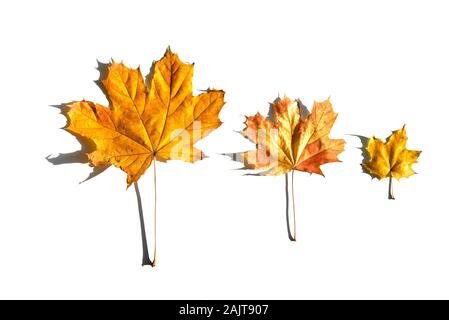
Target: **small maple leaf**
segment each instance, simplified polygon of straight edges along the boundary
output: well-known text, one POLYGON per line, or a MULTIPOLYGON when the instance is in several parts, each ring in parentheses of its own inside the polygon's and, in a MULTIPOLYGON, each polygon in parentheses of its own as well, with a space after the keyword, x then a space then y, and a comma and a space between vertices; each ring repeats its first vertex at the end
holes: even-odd
POLYGON ((255 175, 278 175, 285 174, 286 180, 287 218, 288 235, 290 240, 296 241, 296 223, 294 199, 294 191, 293 174, 295 170, 324 175, 321 169, 321 165, 332 162, 339 162, 338 156, 344 149, 345 140, 341 139, 333 139, 329 138, 330 131, 338 115, 333 112, 331 103, 328 99, 322 102, 315 102, 310 114, 306 115, 307 110, 299 100, 291 101, 288 97, 278 98, 270 105, 269 115, 267 118, 258 113, 254 116, 246 117, 246 128, 241 132, 243 136, 256 144, 256 150, 233 154, 234 159, 243 162, 245 169, 263 170, 255 175), (293 219, 293 235, 290 229, 289 214, 289 189, 291 190, 293 219), (291 187, 288 182, 288 172, 291 172, 291 187))
POLYGON ((120 63, 112 62, 108 67, 107 78, 100 80, 110 103, 110 108, 90 101, 82 101, 69 104, 66 114, 68 124, 65 129, 72 134, 91 140, 94 144, 94 150, 87 155, 92 166, 114 165, 126 172, 128 187, 140 178, 153 161, 181 160, 191 162, 204 158, 202 152, 193 147, 196 142, 207 135, 222 124, 218 115, 224 103, 224 91, 210 89, 197 96, 192 96, 192 81, 194 65, 184 63, 168 48, 163 58, 153 63, 147 86, 139 68, 131 69, 120 63))
POLYGON ((405 126, 404 127, 393 132, 387 139, 386 144, 381 140, 374 137, 374 136, 369 139, 365 150, 369 157, 366 161, 362 163, 363 168, 370 174, 380 180, 389 177, 390 181, 389 196, 390 199, 394 199, 391 188, 392 188, 392 184, 391 179, 394 178, 398 180, 401 178, 409 177, 416 173, 412 169, 412 164, 416 163, 421 151, 411 150, 406 149, 407 138, 405 126))
POLYGON ((242 153, 243 161, 246 169, 253 169, 264 170, 256 175, 280 175, 295 170, 323 175, 320 166, 326 163, 341 161, 336 157, 344 150, 345 141, 341 139, 330 139, 329 134, 337 116, 333 111, 331 103, 328 99, 322 102, 315 102, 311 113, 305 117, 301 117, 301 111, 306 111, 300 100, 292 101, 285 96, 283 99, 278 98, 271 104, 268 118, 263 117, 260 113, 246 118, 246 127, 241 134, 256 144, 256 150, 242 153))

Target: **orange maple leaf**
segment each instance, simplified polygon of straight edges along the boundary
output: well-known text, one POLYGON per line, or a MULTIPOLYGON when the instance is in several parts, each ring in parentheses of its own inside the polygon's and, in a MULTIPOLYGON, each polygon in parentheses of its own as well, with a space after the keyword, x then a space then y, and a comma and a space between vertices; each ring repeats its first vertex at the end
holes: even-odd
POLYGON ((260 113, 246 118, 246 128, 241 132, 243 136, 256 144, 256 150, 233 154, 234 159, 243 162, 245 169, 263 170, 254 175, 285 175, 286 187, 287 220, 288 236, 291 241, 296 241, 296 216, 295 211, 293 174, 295 170, 324 175, 321 169, 321 165, 332 162, 339 162, 338 156, 344 149, 345 140, 341 139, 330 139, 329 134, 337 116, 333 111, 329 98, 322 102, 315 102, 310 114, 306 115, 308 111, 299 100, 292 101, 285 96, 283 99, 277 98, 270 106, 268 117, 264 117, 260 113), (293 232, 291 232, 290 221, 290 202, 293 215, 293 232), (291 184, 289 180, 287 172, 291 172, 291 184), (288 201, 291 196, 293 201, 288 201))
POLYGON ((330 139, 329 134, 337 116, 333 111, 329 98, 322 102, 315 102, 311 113, 306 117, 301 117, 301 111, 306 111, 300 100, 292 101, 285 96, 283 99, 278 98, 270 106, 269 117, 265 118, 260 113, 246 118, 246 127, 241 134, 256 144, 256 150, 244 152, 240 154, 246 169, 264 170, 256 175, 280 175, 295 170, 323 175, 320 166, 326 163, 340 161, 337 157, 344 149, 345 140, 341 139, 330 139))
POLYGON ((154 252, 152 261, 149 256, 139 190, 137 182, 153 161, 182 160, 190 163, 203 158, 203 153, 194 147, 195 143, 222 124, 218 115, 224 104, 224 91, 209 89, 196 97, 192 95, 193 64, 185 64, 168 48, 162 59, 154 62, 146 85, 139 68, 131 69, 120 63, 113 62, 108 67, 106 77, 99 82, 109 101, 109 108, 89 101, 81 101, 68 104, 63 112, 69 121, 65 130, 77 136, 83 145, 83 150, 93 150, 87 153, 88 160, 93 167, 100 168, 115 165, 127 173, 127 185, 135 184, 139 208, 143 248, 142 265, 150 265, 154 267, 156 262, 156 167, 154 162, 154 252))
POLYGON ((224 91, 210 89, 197 96, 192 96, 192 81, 194 65, 184 63, 168 48, 163 58, 153 63, 147 85, 139 69, 131 69, 120 63, 112 62, 108 67, 107 76, 100 82, 111 106, 107 107, 88 101, 70 103, 65 114, 68 119, 68 125, 64 128, 69 132, 93 142, 94 150, 88 154, 89 161, 93 166, 114 165, 126 172, 128 187, 140 178, 153 161, 182 160, 190 163, 203 158, 203 153, 192 146, 199 140, 221 125, 218 115, 224 104, 224 91))

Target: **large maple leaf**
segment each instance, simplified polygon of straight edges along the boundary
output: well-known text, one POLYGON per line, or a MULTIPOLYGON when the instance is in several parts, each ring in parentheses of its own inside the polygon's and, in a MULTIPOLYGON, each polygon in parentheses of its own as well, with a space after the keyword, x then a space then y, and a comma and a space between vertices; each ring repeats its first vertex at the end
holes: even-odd
POLYGON ((392 178, 399 179, 412 176, 415 173, 411 166, 417 161, 421 151, 411 150, 406 149, 407 137, 405 126, 404 127, 393 132, 387 139, 385 143, 380 139, 374 137, 374 136, 369 139, 365 150, 368 156, 366 160, 362 164, 363 168, 371 175, 379 179, 390 178, 389 189, 389 198, 394 199, 392 192, 392 178))
POLYGON ((209 90, 197 96, 192 96, 192 81, 194 65, 184 63, 168 48, 163 58, 153 64, 147 85, 139 69, 131 69, 120 63, 112 62, 108 67, 107 76, 100 81, 110 103, 109 108, 90 101, 82 101, 69 104, 66 114, 69 121, 65 129, 74 134, 90 140, 94 145, 94 150, 87 155, 92 166, 100 166, 110 164, 117 166, 127 173, 127 181, 128 187, 140 178, 153 161, 181 160, 191 162, 203 158, 203 153, 193 146, 196 142, 221 125, 218 115, 224 103, 224 92, 220 90, 209 90))
POLYGON ((256 144, 256 150, 242 153, 244 168, 264 170, 257 175, 280 175, 295 170, 323 175, 320 166, 330 162, 339 162, 338 156, 344 149, 345 140, 341 139, 330 139, 329 134, 337 116, 333 111, 331 103, 328 99, 322 102, 315 102, 310 114, 305 117, 301 117, 301 109, 305 108, 299 100, 291 101, 288 97, 278 98, 270 106, 269 117, 265 118, 260 113, 246 118, 246 128, 241 132, 244 136, 256 144))
POLYGON ((142 265, 155 266, 156 258, 156 167, 154 161, 154 251, 153 260, 149 258, 140 194, 137 182, 153 161, 182 160, 190 163, 203 158, 203 153, 194 147, 195 143, 222 124, 219 118, 219 113, 224 104, 224 91, 209 89, 197 96, 193 96, 192 91, 193 64, 185 64, 168 48, 162 59, 154 62, 146 85, 139 68, 135 69, 129 68, 121 63, 112 62, 108 67, 106 76, 98 82, 108 98, 110 106, 106 107, 90 101, 81 101, 68 104, 64 112, 69 121, 65 129, 78 137, 83 144, 83 150, 92 150, 87 154, 90 164, 97 168, 115 165, 127 173, 127 187, 134 183, 138 201, 142 235, 143 253, 142 265))

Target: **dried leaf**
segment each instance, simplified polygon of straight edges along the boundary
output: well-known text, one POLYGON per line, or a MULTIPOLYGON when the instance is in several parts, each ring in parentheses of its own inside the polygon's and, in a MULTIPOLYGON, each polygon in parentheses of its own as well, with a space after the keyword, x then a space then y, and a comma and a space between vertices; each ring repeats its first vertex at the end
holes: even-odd
POLYGON ((127 182, 128 186, 137 181, 153 161, 182 160, 190 163, 203 158, 203 153, 192 146, 222 124, 218 115, 224 103, 224 91, 210 89, 197 96, 192 96, 192 81, 194 65, 184 63, 168 48, 163 58, 153 64, 147 86, 139 68, 131 69, 120 63, 112 62, 108 67, 107 76, 101 82, 110 104, 109 108, 89 101, 74 102, 68 105, 67 117, 69 121, 65 129, 73 134, 93 141, 96 150, 88 154, 89 161, 94 166, 113 164, 127 173, 127 182))
POLYGON ((368 172, 379 179, 382 179, 391 176, 397 179, 408 177, 416 173, 412 169, 413 162, 414 164, 422 151, 410 150, 406 149, 407 136, 405 126, 403 128, 393 132, 387 139, 386 144, 381 140, 374 137, 374 136, 369 139, 366 149, 368 153, 369 157, 362 165, 368 172))
POLYGON ((257 175, 280 175, 295 170, 323 175, 320 166, 330 162, 339 162, 338 156, 344 149, 345 140, 341 139, 330 139, 329 134, 337 116, 333 111, 331 103, 328 99, 322 102, 315 102, 311 113, 306 117, 301 117, 301 109, 305 108, 299 100, 291 101, 288 97, 278 98, 270 106, 269 117, 265 118, 260 113, 246 118, 246 128, 241 132, 244 136, 256 144, 256 150, 242 153, 245 168, 263 170, 257 175))

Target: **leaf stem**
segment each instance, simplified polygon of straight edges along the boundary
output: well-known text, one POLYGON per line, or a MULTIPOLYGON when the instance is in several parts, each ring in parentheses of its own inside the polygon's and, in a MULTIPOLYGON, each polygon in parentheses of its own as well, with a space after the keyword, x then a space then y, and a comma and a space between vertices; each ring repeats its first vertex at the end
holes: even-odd
POLYGON ((157 245, 156 247, 156 242, 157 236, 156 238, 156 233, 157 227, 156 229, 157 217, 157 210, 156 212, 157 206, 156 207, 157 201, 157 194, 156 181, 157 183, 156 174, 156 159, 154 159, 153 161, 153 165, 154 171, 153 169, 154 181, 153 179, 154 185, 154 221, 153 225, 154 231, 153 229, 154 237, 154 244, 153 261, 151 262, 151 266, 154 267, 155 267, 156 263, 156 251, 157 245))
POLYGON ((295 209, 294 192, 294 188, 293 184, 294 180, 294 171, 292 171, 291 178, 291 187, 290 185, 288 177, 288 173, 285 174, 285 180, 286 202, 286 216, 287 226, 288 236, 291 241, 296 241, 296 216, 295 209), (293 235, 291 229, 292 229, 290 225, 291 220, 290 218, 291 214, 293 217, 293 235), (290 205, 290 197, 292 199, 291 208, 290 205), (289 211, 291 210, 292 212, 289 211))
POLYGON ((395 198, 393 194, 393 190, 392 183, 393 185, 392 175, 390 171, 389 178, 389 186, 388 195, 388 199, 393 200, 395 200, 395 198))

